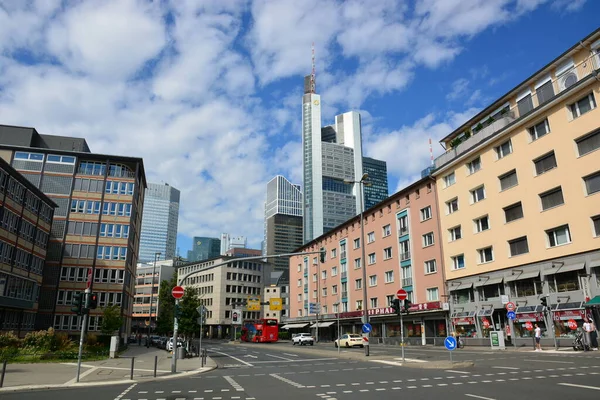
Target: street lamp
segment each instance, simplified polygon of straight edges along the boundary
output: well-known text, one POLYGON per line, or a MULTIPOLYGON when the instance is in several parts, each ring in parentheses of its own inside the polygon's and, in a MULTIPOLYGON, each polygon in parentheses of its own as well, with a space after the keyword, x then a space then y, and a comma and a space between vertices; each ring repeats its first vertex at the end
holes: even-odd
MULTIPOLYGON (((367 288, 366 260, 365 253, 364 223, 364 186, 370 186, 371 184, 366 181, 368 178, 368 174, 364 173, 359 181, 348 180, 344 179, 344 183, 351 184, 359 184, 360 188, 359 192, 360 196, 360 217, 361 239, 360 237, 362 253, 361 255, 362 277, 363 283, 362 287, 363 295, 363 324, 369 323, 368 322, 367 288)), ((369 356, 369 345, 365 346, 365 355, 369 356)))
POLYGON ((153 270, 151 283, 151 287, 150 308, 149 319, 148 336, 146 344, 148 348, 150 345, 150 333, 152 326, 152 318, 153 298, 153 294, 155 283, 155 271, 156 267, 157 259, 161 254, 160 252, 156 252, 155 254, 153 266, 153 270))

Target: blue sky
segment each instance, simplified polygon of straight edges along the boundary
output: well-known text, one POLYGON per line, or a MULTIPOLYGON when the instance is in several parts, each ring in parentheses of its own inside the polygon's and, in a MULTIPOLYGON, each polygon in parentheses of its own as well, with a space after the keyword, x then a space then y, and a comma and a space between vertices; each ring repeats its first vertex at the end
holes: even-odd
POLYGON ((412 182, 429 162, 428 138, 434 141, 434 154, 442 152, 437 140, 598 27, 599 2, 590 0, 467 0, 364 1, 308 0, 299 1, 235 0, 110 0, 104 1, 0 0, 0 123, 33 126, 42 133, 85 137, 93 151, 143 157, 149 182, 167 182, 182 191, 178 245, 184 257, 194 235, 218 237, 221 232, 247 236, 251 247, 259 248, 263 232, 263 204, 267 182, 277 173, 301 184, 301 137, 300 133, 302 77, 311 70, 311 43, 315 43, 318 94, 322 94, 323 125, 332 123, 333 115, 353 109, 362 112, 365 154, 388 161, 390 194, 412 182))

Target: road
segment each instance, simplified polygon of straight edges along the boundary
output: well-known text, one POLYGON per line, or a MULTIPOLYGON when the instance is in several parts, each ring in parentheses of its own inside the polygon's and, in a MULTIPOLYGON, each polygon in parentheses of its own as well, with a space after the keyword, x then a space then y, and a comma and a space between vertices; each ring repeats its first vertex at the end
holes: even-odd
POLYGON ((495 352, 475 348, 455 350, 454 361, 472 361, 475 366, 437 369, 427 367, 437 364, 435 360, 448 360, 448 351, 438 348, 408 348, 405 355, 408 359, 422 361, 410 363, 410 367, 401 365, 400 349, 371 346, 371 355, 367 360, 362 349, 341 349, 341 359, 331 344, 320 344, 299 348, 287 343, 267 345, 207 343, 209 354, 220 368, 202 375, 177 379, 127 385, 2 394, 2 398, 8 400, 28 400, 60 397, 61 400, 116 400, 149 399, 243 400, 293 400, 297 399, 334 400, 396 399, 400 396, 410 396, 411 400, 439 398, 450 399, 510 400, 532 398, 548 400, 569 398, 597 400, 600 396, 600 352, 577 353, 573 352, 535 352, 531 351, 495 352), (352 354, 354 359, 344 358, 352 354))

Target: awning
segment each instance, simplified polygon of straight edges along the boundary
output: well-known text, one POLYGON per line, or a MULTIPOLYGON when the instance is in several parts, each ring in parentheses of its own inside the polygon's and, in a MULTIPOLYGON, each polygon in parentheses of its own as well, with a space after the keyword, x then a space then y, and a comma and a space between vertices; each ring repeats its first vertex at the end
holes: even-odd
POLYGON ((497 284, 502 283, 502 282, 504 278, 502 277, 496 277, 498 278, 482 279, 484 280, 474 282, 473 286, 476 287, 478 287, 488 285, 497 284))
POLYGON ((520 273, 515 273, 514 275, 510 275, 505 277, 505 282, 509 282, 511 281, 528 279, 536 277, 538 277, 540 272, 538 271, 532 271, 534 272, 520 273))
POLYGON ((545 276, 554 274, 559 273, 574 271, 584 268, 585 264, 586 263, 578 263, 569 265, 564 265, 561 267, 556 267, 544 270, 544 274, 545 276))
POLYGON ((288 329, 303 328, 309 324, 307 323, 298 323, 294 324, 287 324, 281 327, 280 329, 288 329))
POLYGON ((318 324, 316 323, 310 326, 310 328, 314 328, 318 327, 320 328, 324 327, 328 327, 335 323, 335 321, 328 321, 326 322, 319 322, 318 324))
POLYGON ((450 291, 455 291, 465 289, 472 288, 473 284, 474 283, 463 283, 457 286, 450 286, 450 291))
POLYGON ((596 296, 584 304, 584 306, 600 306, 600 295, 596 296))
POLYGON ((594 260, 590 262, 590 268, 600 267, 600 260, 594 260))

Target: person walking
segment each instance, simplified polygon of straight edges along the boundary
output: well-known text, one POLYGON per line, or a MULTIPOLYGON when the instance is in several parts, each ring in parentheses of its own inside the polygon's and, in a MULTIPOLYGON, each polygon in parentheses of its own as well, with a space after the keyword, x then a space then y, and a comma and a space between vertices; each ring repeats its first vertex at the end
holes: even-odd
POLYGON ((587 351, 592 349, 592 343, 591 339, 592 325, 586 317, 584 320, 583 328, 584 334, 584 351, 587 351))
POLYGON ((594 321, 590 318, 591 329, 592 327, 591 336, 591 344, 592 350, 598 350, 598 333, 597 328, 594 321))
POLYGON ((541 335, 541 328, 537 325, 539 324, 535 324, 535 334, 536 350, 534 351, 542 351, 541 344, 540 345, 541 335))

